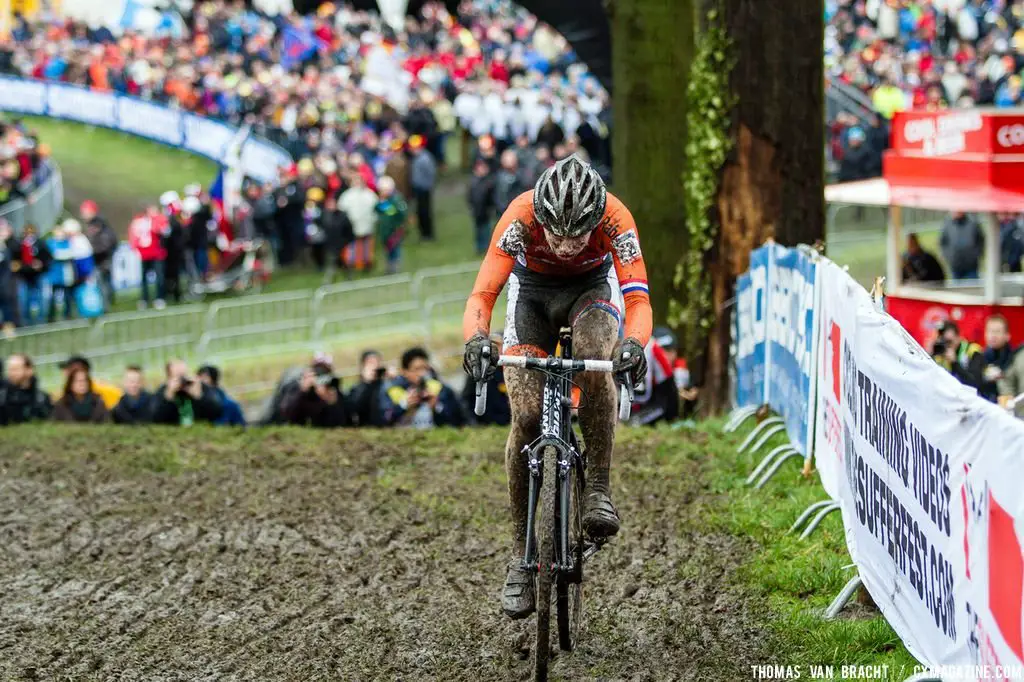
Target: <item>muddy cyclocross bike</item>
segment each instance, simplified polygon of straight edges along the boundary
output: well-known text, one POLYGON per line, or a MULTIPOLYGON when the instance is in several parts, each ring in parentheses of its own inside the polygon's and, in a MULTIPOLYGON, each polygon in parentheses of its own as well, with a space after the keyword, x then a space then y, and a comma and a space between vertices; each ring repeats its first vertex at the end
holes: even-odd
MULTIPOLYGON (((586 471, 586 457, 572 420, 574 375, 584 371, 612 373, 613 361, 572 359, 571 329, 563 328, 559 334, 559 353, 546 359, 502 355, 497 360, 499 366, 523 368, 543 372, 547 377, 543 391, 541 435, 522 450, 529 471, 527 535, 523 567, 535 575, 537 627, 535 653, 535 680, 546 680, 550 653, 550 616, 552 587, 554 587, 559 648, 571 652, 576 646, 583 615, 583 566, 605 543, 605 538, 589 538, 583 531, 583 495, 586 471)), ((619 418, 627 419, 634 396, 633 387, 627 376, 620 376, 619 418)), ((480 416, 486 408, 486 382, 477 382, 475 413, 480 416)), ((484 346, 483 367, 485 374, 491 362, 490 347, 484 346)))

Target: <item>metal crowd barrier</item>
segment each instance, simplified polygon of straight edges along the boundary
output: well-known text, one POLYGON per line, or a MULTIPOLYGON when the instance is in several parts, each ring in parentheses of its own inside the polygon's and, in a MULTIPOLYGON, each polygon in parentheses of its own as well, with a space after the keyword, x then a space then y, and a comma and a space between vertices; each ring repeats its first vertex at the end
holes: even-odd
POLYGON ((50 160, 46 162, 50 172, 46 180, 26 197, 8 202, 0 206, 0 219, 6 220, 12 227, 15 234, 20 235, 26 223, 36 226, 40 234, 47 232, 55 225, 63 212, 64 197, 61 171, 56 161, 50 160))
POLYGON ((314 290, 248 296, 205 304, 190 304, 159 311, 130 312, 107 315, 94 321, 76 320, 19 329, 11 339, 0 338, 0 357, 23 352, 34 359, 42 381, 59 380, 58 366, 70 353, 82 354, 89 358, 97 375, 117 378, 126 365, 136 364, 149 368, 162 366, 168 358, 178 356, 192 362, 216 362, 253 355, 299 351, 390 333, 412 333, 429 344, 440 325, 432 316, 441 315, 449 326, 457 324, 479 264, 475 262, 422 270, 413 274, 392 275, 324 286, 314 290))

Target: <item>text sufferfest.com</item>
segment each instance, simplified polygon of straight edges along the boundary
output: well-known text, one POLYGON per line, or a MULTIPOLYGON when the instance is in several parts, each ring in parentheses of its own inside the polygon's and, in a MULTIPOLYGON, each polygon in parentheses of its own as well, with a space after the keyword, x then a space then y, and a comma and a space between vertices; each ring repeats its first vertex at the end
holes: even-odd
POLYGON ((753 680, 831 679, 844 680, 902 680, 909 676, 926 673, 951 682, 956 681, 996 680, 1000 681, 1013 680, 1024 680, 1024 666, 961 665, 941 666, 934 668, 920 665, 891 671, 889 665, 854 665, 750 665, 753 680))

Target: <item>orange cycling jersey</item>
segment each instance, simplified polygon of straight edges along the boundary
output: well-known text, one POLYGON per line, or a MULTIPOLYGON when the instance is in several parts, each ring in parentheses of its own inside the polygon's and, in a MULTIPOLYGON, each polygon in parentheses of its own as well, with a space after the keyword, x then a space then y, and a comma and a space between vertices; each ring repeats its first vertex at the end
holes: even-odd
POLYGON ((638 233, 633 217, 623 203, 609 191, 604 214, 583 251, 571 260, 560 260, 548 247, 543 228, 536 219, 533 206, 534 191, 530 190, 522 194, 511 203, 497 224, 465 311, 463 329, 466 341, 477 333, 488 334, 494 304, 517 262, 540 275, 572 276, 588 272, 612 258, 625 306, 625 336, 636 338, 642 346, 647 344, 653 328, 646 269, 640 247, 638 233))

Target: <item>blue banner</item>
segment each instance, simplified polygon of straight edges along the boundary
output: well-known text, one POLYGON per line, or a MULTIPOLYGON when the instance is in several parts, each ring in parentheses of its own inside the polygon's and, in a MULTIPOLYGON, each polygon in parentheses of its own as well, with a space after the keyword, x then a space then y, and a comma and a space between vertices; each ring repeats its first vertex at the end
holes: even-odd
MULTIPOLYGON (((110 129, 149 139, 208 158, 220 164, 226 163, 230 143, 238 131, 227 124, 133 97, 111 93, 93 91, 83 87, 62 83, 0 77, 0 110, 69 120, 110 129)), ((291 163, 292 159, 284 149, 265 140, 252 136, 246 141, 241 153, 241 164, 246 175, 262 182, 275 182, 280 167, 291 163)))
POLYGON ((792 444, 805 457, 813 440, 813 422, 815 410, 814 381, 816 341, 815 315, 816 307, 816 264, 809 255, 800 250, 773 245, 768 275, 767 356, 767 401, 774 411, 783 418, 792 444))
POLYGON ((736 288, 736 326, 734 339, 736 344, 736 390, 735 401, 736 407, 760 406, 766 402, 767 332, 769 257, 769 247, 765 246, 751 252, 749 271, 738 278, 736 288))

